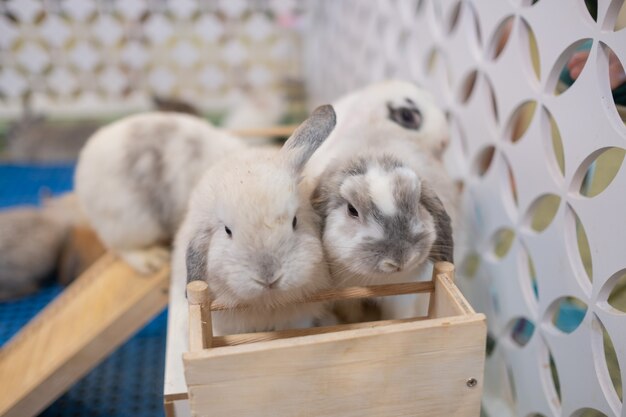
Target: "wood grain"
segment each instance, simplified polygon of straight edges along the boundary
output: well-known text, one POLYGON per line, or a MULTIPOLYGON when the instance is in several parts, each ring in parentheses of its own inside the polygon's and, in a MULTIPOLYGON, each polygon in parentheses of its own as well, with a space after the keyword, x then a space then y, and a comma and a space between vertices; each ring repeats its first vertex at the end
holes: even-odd
POLYGON ((140 276, 124 263, 107 253, 43 310, 10 341, 0 353, 0 384, 2 391, 0 398, 0 415, 4 417, 25 417, 34 416, 59 396, 167 305, 168 267, 151 276, 140 276))

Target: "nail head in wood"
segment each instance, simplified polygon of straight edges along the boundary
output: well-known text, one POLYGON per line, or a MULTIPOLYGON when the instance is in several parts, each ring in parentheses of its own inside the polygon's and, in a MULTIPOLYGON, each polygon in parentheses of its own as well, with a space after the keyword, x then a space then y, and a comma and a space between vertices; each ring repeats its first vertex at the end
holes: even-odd
POLYGON ((475 378, 469 378, 466 382, 467 387, 472 388, 476 387, 478 383, 477 379, 475 378))

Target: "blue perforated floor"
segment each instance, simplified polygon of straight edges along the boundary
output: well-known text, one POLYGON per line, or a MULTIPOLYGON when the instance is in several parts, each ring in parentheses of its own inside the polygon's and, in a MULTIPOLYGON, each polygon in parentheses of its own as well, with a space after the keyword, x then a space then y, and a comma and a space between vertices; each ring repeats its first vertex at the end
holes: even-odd
MULTIPOLYGON (((163 416, 162 396, 166 326, 166 313, 163 312, 86 376, 43 412, 40 416, 51 417, 61 416, 74 417, 156 417, 163 416)), ((38 205, 40 191, 44 188, 55 194, 61 193, 72 189, 73 166, 14 166, 0 165, 0 209, 15 205, 38 205)), ((2 345, 57 295, 63 290, 60 286, 52 284, 34 295, 10 302, 0 302, 0 345, 2 345)))

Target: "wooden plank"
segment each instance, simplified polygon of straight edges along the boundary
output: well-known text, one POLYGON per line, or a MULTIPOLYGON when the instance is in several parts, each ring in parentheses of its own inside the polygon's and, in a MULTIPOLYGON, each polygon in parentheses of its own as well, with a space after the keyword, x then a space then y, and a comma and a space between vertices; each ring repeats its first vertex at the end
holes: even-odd
POLYGON ((189 308, 189 344, 190 350, 201 350, 212 346, 212 322, 210 308, 210 301, 208 285, 205 281, 192 281, 186 285, 189 308))
POLYGON ((106 254, 42 311, 12 339, 0 353, 0 384, 2 391, 0 398, 0 415, 4 417, 25 417, 34 416, 59 396, 167 305, 167 287, 169 279, 169 268, 165 268, 152 276, 140 276, 124 263, 110 254, 106 254))
POLYGON ((231 346, 239 345, 249 343, 259 342, 297 337, 306 336, 358 329, 379 327, 393 324, 417 321, 427 319, 427 317, 421 317, 417 318, 392 320, 384 320, 369 322, 310 328, 292 329, 279 331, 238 334, 214 337, 212 347, 231 346))
POLYGON ((431 306, 429 306, 429 316, 433 318, 439 318, 460 315, 471 315, 476 313, 465 299, 448 275, 449 274, 438 274, 435 279, 435 290, 431 297, 431 306))
POLYGON ((270 417, 314 416, 318 417, 357 416, 379 417, 402 416, 445 416, 474 417, 479 416, 486 331, 483 314, 394 324, 385 326, 243 345, 209 349, 201 352, 190 352, 184 355, 185 373, 193 416, 212 416, 216 415, 270 417), (478 384, 472 388, 466 385, 467 378, 476 378, 478 384))
MULTIPOLYGON (((297 304, 330 301, 388 296, 432 292, 434 289, 434 284, 431 280, 424 282, 415 282, 391 284, 377 285, 362 287, 330 288, 320 291, 312 295, 305 300, 293 300, 291 304, 297 304)), ((211 311, 215 311, 239 309, 246 309, 247 305, 229 305, 213 302, 211 305, 211 311)))

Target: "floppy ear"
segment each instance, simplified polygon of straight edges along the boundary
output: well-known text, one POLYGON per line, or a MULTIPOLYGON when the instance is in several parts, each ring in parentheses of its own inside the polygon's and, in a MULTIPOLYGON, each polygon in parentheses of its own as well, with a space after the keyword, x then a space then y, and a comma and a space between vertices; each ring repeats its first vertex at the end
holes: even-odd
POLYGON ((336 124, 336 115, 332 105, 324 105, 315 109, 309 118, 306 119, 295 131, 282 147, 281 152, 286 161, 296 174, 301 173, 306 163, 313 154, 330 134, 336 124))
POLYGON ((420 202, 423 206, 432 216, 434 220, 436 232, 436 239, 429 255, 429 259, 434 262, 442 261, 453 262, 453 237, 452 233, 451 220, 442 203, 433 190, 426 184, 422 183, 420 202))
POLYGON ((212 230, 204 230, 196 234, 189 243, 186 252, 186 261, 187 283, 197 280, 206 280, 207 274, 208 252, 212 230))

